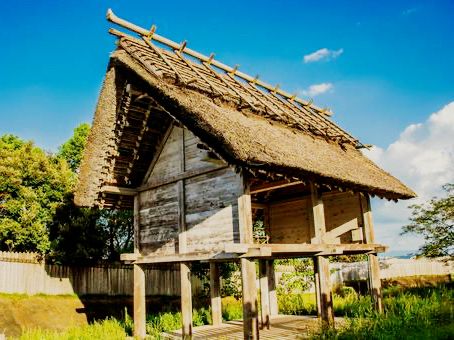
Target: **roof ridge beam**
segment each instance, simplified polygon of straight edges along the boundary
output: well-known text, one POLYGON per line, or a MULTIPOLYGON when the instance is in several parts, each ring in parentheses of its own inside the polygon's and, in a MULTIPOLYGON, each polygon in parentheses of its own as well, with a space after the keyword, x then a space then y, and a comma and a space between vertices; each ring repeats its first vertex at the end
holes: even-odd
MULTIPOLYGON (((274 89, 276 87, 257 79, 245 73, 238 71, 231 67, 191 49, 185 47, 180 51, 204 62, 210 62, 212 65, 229 73, 234 72, 239 77, 249 82, 254 81, 258 85, 270 91, 276 90, 276 92, 286 98, 293 98, 293 95, 280 89, 274 89)), ((111 9, 108 9, 106 16, 107 20, 125 28, 144 37, 150 37, 150 31, 116 16, 111 9)), ((175 50, 180 48, 180 44, 159 35, 153 32, 151 39, 159 42, 175 50)), ((309 102, 297 97, 293 100, 303 105, 308 105, 309 102)), ((312 108, 323 113, 322 109, 312 104, 309 104, 312 108)), ((324 112, 323 115, 329 116, 333 113, 330 112, 324 112)))

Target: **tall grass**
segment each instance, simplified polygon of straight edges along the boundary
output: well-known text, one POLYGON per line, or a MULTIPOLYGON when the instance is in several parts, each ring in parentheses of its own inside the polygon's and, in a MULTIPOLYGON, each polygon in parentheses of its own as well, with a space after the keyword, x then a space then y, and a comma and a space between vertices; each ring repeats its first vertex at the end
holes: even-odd
MULTIPOLYGON (((419 288, 407 289, 391 287, 384 291, 384 314, 379 314, 374 311, 370 297, 357 295, 354 291, 344 288, 335 290, 334 299, 334 308, 336 316, 345 316, 347 321, 336 329, 325 330, 313 335, 313 339, 365 339, 369 340, 402 339, 454 339, 454 293, 452 289, 446 287, 432 288, 419 288)), ((85 326, 71 329, 61 332, 42 330, 26 330, 19 339, 23 340, 102 339, 123 339, 128 335, 132 335, 133 325, 132 319, 126 313, 123 321, 111 319, 85 326)), ((280 295, 278 301, 281 314, 306 315, 316 315, 316 305, 314 293, 288 294, 280 295)), ((162 332, 176 330, 181 328, 181 312, 164 312, 148 316, 146 328, 148 333, 152 338, 159 339, 162 332)), ((242 318, 242 301, 232 297, 222 298, 222 312, 224 320, 228 321, 242 318)), ((211 323, 211 309, 202 308, 193 311, 193 326, 199 326, 211 323)))
POLYGON ((346 325, 336 330, 326 330, 314 336, 315 339, 365 339, 370 340, 381 339, 454 339, 454 294, 452 289, 443 288, 408 289, 406 292, 393 290, 384 293, 384 314, 377 314, 371 307, 362 308, 370 303, 359 304, 360 308, 355 308, 349 311, 346 325))
POLYGON ((35 329, 25 330, 23 334, 19 338, 19 340, 64 340, 68 339, 87 340, 97 339, 102 340, 124 340, 126 336, 125 330, 120 322, 114 319, 109 319, 80 327, 74 327, 62 332, 40 329, 35 329))
MULTIPOLYGON (((149 315, 147 318, 146 328, 147 334, 151 335, 154 338, 159 339, 162 332, 171 331, 176 330, 181 328, 181 312, 166 312, 164 313, 160 313, 153 315, 149 315)), ((202 308, 197 310, 195 308, 193 311, 193 326, 200 326, 210 324, 212 323, 211 310, 206 308, 202 308)))

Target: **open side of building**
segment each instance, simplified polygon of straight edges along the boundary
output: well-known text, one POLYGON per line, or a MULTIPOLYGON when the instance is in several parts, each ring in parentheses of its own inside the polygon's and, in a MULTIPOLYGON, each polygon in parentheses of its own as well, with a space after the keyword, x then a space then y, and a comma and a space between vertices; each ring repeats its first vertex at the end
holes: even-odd
POLYGON ((385 250, 386 246, 375 243, 370 200, 370 194, 393 200, 415 197, 414 193, 399 181, 381 169, 360 153, 361 143, 330 120, 328 112, 214 60, 187 48, 185 43, 178 44, 127 22, 108 12, 108 19, 138 34, 140 39, 112 30, 119 37, 117 49, 111 56, 80 171, 80 178, 75 197, 77 205, 134 210, 134 253, 122 255, 122 260, 134 265, 134 314, 135 336, 145 337, 145 285, 144 266, 153 263, 179 263, 181 276, 182 336, 192 335, 192 309, 190 280, 191 262, 206 261, 210 263, 211 296, 214 326, 222 324, 220 290, 219 263, 223 261, 238 261, 241 265, 245 338, 257 339, 259 335, 259 320, 262 327, 269 327, 270 317, 278 313, 274 278, 273 259, 312 256, 314 263, 318 313, 325 324, 333 324, 333 310, 327 257, 345 254, 369 254, 372 293, 377 309, 381 310, 380 280, 377 253, 385 250), (257 298, 255 260, 259 261, 260 302, 257 298), (263 228, 254 230, 254 221, 262 221, 263 228))

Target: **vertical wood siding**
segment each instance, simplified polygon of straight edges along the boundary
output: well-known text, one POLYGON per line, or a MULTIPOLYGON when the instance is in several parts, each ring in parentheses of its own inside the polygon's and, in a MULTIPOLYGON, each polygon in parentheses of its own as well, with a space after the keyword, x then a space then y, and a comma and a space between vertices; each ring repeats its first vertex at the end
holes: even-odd
POLYGON ((310 231, 311 225, 309 220, 311 217, 310 213, 311 205, 310 197, 306 198, 273 204, 270 205, 270 243, 311 243, 311 233, 310 231))
POLYGON ((180 211, 183 211, 185 219, 185 251, 189 252, 204 251, 223 251, 225 243, 239 242, 238 209, 238 197, 242 191, 242 184, 240 176, 231 168, 225 168, 226 164, 204 147, 199 139, 186 129, 174 127, 156 162, 147 183, 155 183, 179 174, 183 171, 197 171, 214 170, 213 172, 202 174, 183 180, 184 203, 179 209, 179 198, 178 183, 173 183, 154 188, 140 194, 140 252, 144 255, 154 254, 159 255, 177 253, 180 211))
MULTIPOLYGON (((0 259, 0 293, 41 294, 57 295, 64 294, 91 295, 97 294, 117 296, 133 294, 133 273, 132 266, 118 265, 86 267, 78 267, 32 263, 11 262, 0 259)), ((178 296, 180 292, 179 270, 177 265, 170 265, 157 268, 145 268, 146 295, 159 295, 178 296)), ((192 292, 197 295, 202 291, 202 283, 198 278, 191 276, 192 292)))

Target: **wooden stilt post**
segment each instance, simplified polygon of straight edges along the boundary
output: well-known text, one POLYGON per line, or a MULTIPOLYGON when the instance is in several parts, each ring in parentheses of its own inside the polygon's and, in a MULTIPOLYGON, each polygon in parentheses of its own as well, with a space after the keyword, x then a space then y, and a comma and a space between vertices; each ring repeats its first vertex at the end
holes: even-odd
MULTIPOLYGON (((322 256, 315 256, 314 261, 315 282, 317 306, 317 313, 323 322, 323 326, 330 326, 334 324, 334 315, 332 301, 332 297, 330 280, 329 263, 328 259, 322 256)), ((311 242, 317 244, 322 244, 325 242, 324 238, 326 230, 324 206, 321 194, 317 188, 315 183, 310 182, 312 208, 311 210, 312 220, 311 242)))
POLYGON ((268 260, 266 261, 267 265, 267 274, 268 282, 269 298, 270 316, 274 316, 279 314, 277 296, 276 287, 276 283, 274 267, 274 260, 268 260))
MULTIPOLYGON (((145 273, 143 267, 137 264, 133 264, 133 310, 134 328, 133 332, 135 337, 139 339, 145 338, 146 334, 146 298, 145 273)), ((137 254, 141 253, 139 249, 140 242, 139 236, 140 222, 140 196, 137 194, 134 198, 134 217, 133 221, 134 231, 134 252, 137 254)))
POLYGON ((316 258, 319 277, 319 287, 320 305, 319 312, 324 326, 330 326, 334 325, 334 320, 333 305, 331 288, 330 279, 329 260, 325 257, 321 256, 317 256, 316 258))
POLYGON ((312 260, 313 260, 314 274, 315 291, 316 299, 317 315, 320 319, 321 317, 321 309, 320 290, 320 278, 318 264, 317 257, 313 257, 312 260))
POLYGON ((187 263, 180 263, 180 270, 181 292, 181 302, 182 324, 182 339, 190 339, 192 336, 192 294, 191 285, 190 268, 187 263))
MULTIPOLYGON (((376 310, 381 313, 383 312, 382 297, 381 288, 380 269, 377 254, 369 254, 368 258, 369 270, 369 288, 374 304, 376 310)), ((361 207, 363 218, 363 231, 364 229, 366 243, 375 243, 375 238, 374 231, 373 220, 370 201, 370 198, 367 194, 361 197, 361 207)))
POLYGON ((369 261, 369 284, 373 302, 375 309, 380 313, 384 312, 383 311, 382 298, 381 287, 380 270, 378 258, 377 254, 369 254, 368 263, 369 261))
POLYGON ((254 340, 259 339, 258 321, 257 300, 256 277, 255 262, 251 259, 245 258, 241 258, 242 289, 243 297, 243 323, 244 339, 254 340))
POLYGON ((133 311, 134 327, 134 336, 140 339, 144 339, 146 335, 146 311, 145 288, 145 274, 143 268, 139 265, 133 264, 134 278, 134 290, 133 305, 134 313, 133 311))
MULTIPOLYGON (((259 338, 257 300, 256 275, 255 264, 253 259, 245 258, 240 258, 242 282, 243 304, 243 325, 244 339, 250 339, 255 340, 259 338)), ((238 215, 240 239, 240 243, 254 244, 253 235, 252 210, 251 204, 250 186, 246 177, 242 173, 243 191, 238 198, 238 215)))
POLYGON ((259 260, 259 274, 260 292, 261 314, 261 329, 265 328, 265 327, 269 329, 270 325, 270 315, 269 292, 269 288, 267 272, 267 260, 259 260))
POLYGON ((219 265, 214 262, 210 262, 210 292, 211 298, 212 320, 213 326, 218 326, 222 324, 222 306, 220 290, 220 282, 219 265))

